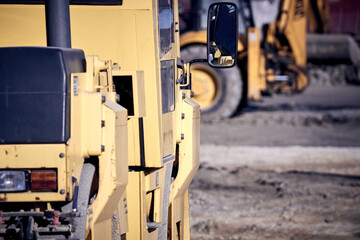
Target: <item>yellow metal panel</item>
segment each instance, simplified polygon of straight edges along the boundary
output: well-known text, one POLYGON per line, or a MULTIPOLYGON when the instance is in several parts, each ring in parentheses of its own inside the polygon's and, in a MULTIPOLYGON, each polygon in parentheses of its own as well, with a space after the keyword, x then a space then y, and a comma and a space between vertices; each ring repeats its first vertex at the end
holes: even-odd
POLYGON ((298 3, 294 2, 296 1, 291 1, 291 6, 288 14, 292 17, 287 24, 285 29, 286 37, 288 38, 290 45, 295 57, 296 64, 302 66, 306 66, 307 57, 306 54, 306 35, 307 23, 306 18, 305 11, 308 7, 308 1, 302 1, 303 3, 302 10, 304 15, 298 10, 294 10, 299 8, 294 6, 298 3))
MULTIPOLYGON (((288 39, 289 43, 296 65, 300 66, 304 68, 306 67, 307 60, 306 49, 306 35, 307 27, 306 12, 304 12, 308 9, 309 1, 289 1, 288 0, 283 2, 285 5, 288 1, 289 6, 289 19, 287 23, 284 31, 287 39, 288 39)), ((307 77, 301 72, 297 78, 297 90, 302 90, 307 86, 308 82, 307 77)))
POLYGON ((184 217, 182 227, 183 225, 182 231, 183 235, 183 239, 190 239, 190 214, 189 197, 189 190, 187 190, 184 195, 184 199, 183 200, 184 204, 184 208, 182 209, 184 213, 184 217))
POLYGON ((308 7, 307 16, 311 30, 311 32, 328 33, 329 31, 329 4, 327 0, 315 0, 316 3, 314 5, 308 4, 308 7), (318 12, 320 16, 320 19, 315 16, 318 12), (315 8, 312 7, 315 6, 315 8))
MULTIPOLYGON (((84 141, 81 136, 84 130, 86 130, 86 121, 83 120, 82 111, 83 106, 82 96, 82 92, 85 90, 84 87, 87 77, 88 76, 84 73, 79 74, 72 74, 71 79, 71 87, 70 91, 71 95, 71 102, 70 100, 71 108, 71 115, 70 113, 71 121, 70 134, 71 138, 68 142, 67 163, 68 181, 72 183, 72 176, 78 180, 80 179, 81 172, 84 159, 83 156, 86 156, 87 154, 83 141, 84 141), (77 79, 78 86, 75 92, 74 85, 74 78, 77 79)), ((72 200, 73 186, 68 186, 69 200, 72 200)))
POLYGON ((142 207, 141 203, 142 199, 141 197, 140 178, 141 172, 129 172, 129 181, 127 189, 128 203, 128 211, 129 209, 128 220, 129 221, 128 228, 129 230, 127 234, 127 238, 130 239, 142 239, 142 229, 145 227, 142 218, 142 207))
MULTIPOLYGON (((175 93, 176 91, 175 98, 175 104, 176 108, 175 109, 176 113, 175 115, 175 119, 174 136, 176 143, 181 141, 181 137, 182 129, 181 131, 182 119, 182 114, 183 116, 182 107, 183 100, 182 96, 182 92, 180 89, 180 84, 177 84, 175 87, 175 93)), ((185 74, 185 72, 186 72, 190 69, 189 64, 186 64, 184 65, 185 71, 184 73, 181 71, 177 71, 178 73, 177 78, 178 80, 181 76, 181 74, 185 74)), ((188 78, 187 80, 189 83, 189 76, 186 77, 188 78)))
MULTIPOLYGON (((108 232, 108 235, 100 235, 104 238, 111 239, 111 219, 114 212, 118 209, 120 198, 124 193, 127 182, 128 161, 127 110, 114 102, 115 100, 115 93, 111 91, 113 86, 101 86, 99 81, 101 75, 104 85, 108 84, 111 71, 111 66, 110 62, 100 61, 97 57, 93 56, 87 58, 87 73, 73 74, 71 80, 71 111, 72 109, 71 141, 69 141, 69 154, 72 160, 69 164, 69 171, 78 178, 82 164, 83 158, 96 155, 99 156, 99 191, 97 197, 89 209, 88 216, 88 229, 92 229, 88 236, 94 239, 99 238, 99 234, 104 231, 108 232), (100 70, 106 71, 107 74, 100 75, 100 70), (104 98, 106 102, 102 104, 104 98), (104 126, 100 123, 104 121, 104 126), (101 149, 102 144, 105 148, 101 149)), ((126 231, 126 221, 120 224, 121 231, 126 231)), ((126 211, 121 212, 122 219, 126 219, 126 211)))
POLYGON ((184 139, 179 143, 178 168, 178 173, 170 188, 170 203, 171 219, 170 219, 172 239, 189 239, 189 210, 188 205, 187 190, 200 164, 200 153, 198 147, 200 143, 200 106, 189 98, 185 98, 182 109, 183 113, 185 113, 185 117, 182 121, 182 131, 184 134, 184 139), (177 229, 180 225, 180 236, 177 235, 177 229))
MULTIPOLYGON (((161 154, 160 123, 160 74, 159 63, 156 62, 158 55, 157 47, 158 42, 155 18, 153 10, 140 10, 128 11, 121 7, 117 8, 113 7, 95 8, 80 6, 72 6, 71 13, 73 38, 73 46, 84 49, 87 54, 99 54, 101 58, 110 58, 119 64, 122 70, 127 71, 139 70, 144 72, 145 88, 145 99, 146 111, 152 113, 151 116, 144 117, 145 152, 146 164, 150 167, 160 167, 162 158, 161 154), (104 21, 110 23, 112 27, 104 28, 102 25, 104 21), (101 33, 94 36, 93 29, 101 29, 101 33), (84 23, 88 26, 92 26, 92 28, 85 28, 84 23), (111 38, 106 38, 103 36, 115 36, 111 38), (105 20, 97 23, 97 19, 105 20), (104 42, 103 45, 98 43, 104 42)), ((138 5, 143 1, 136 1, 138 5)))
POLYGON ((162 207, 161 204, 161 200, 164 183, 163 179, 164 177, 163 175, 159 175, 164 173, 160 171, 157 171, 150 174, 146 174, 145 176, 145 180, 144 182, 145 186, 143 186, 146 194, 144 201, 146 202, 146 219, 152 219, 152 221, 157 222, 161 222, 161 211, 162 207), (152 210, 152 212, 149 211, 152 210), (149 216, 152 215, 151 217, 149 216))
POLYGON ((259 29, 255 28, 249 28, 248 31, 248 86, 248 98, 253 100, 257 100, 261 99, 260 86, 261 86, 260 73, 260 57, 261 52, 260 47, 260 34, 259 29))
POLYGON ((195 174, 198 168, 200 161, 200 157, 199 148, 197 147, 200 143, 200 106, 196 103, 190 99, 186 98, 184 102, 183 108, 183 112, 185 113, 184 123, 182 125, 182 131, 184 134, 184 138, 179 144, 179 154, 178 158, 179 164, 178 168, 178 173, 172 185, 171 190, 171 199, 173 199, 180 195, 184 194, 195 174))
POLYGON ((267 86, 267 82, 268 78, 266 74, 266 59, 264 53, 262 52, 260 56, 259 76, 259 87, 260 91, 266 91, 267 86))
POLYGON ((104 240, 106 239, 110 240, 113 239, 112 236, 112 219, 111 217, 109 218, 104 220, 100 222, 96 222, 94 225, 91 229, 93 234, 92 235, 91 239, 95 240, 96 239, 100 239, 104 240))
MULTIPOLYGON (((160 167, 162 164, 162 136, 161 119, 160 76, 157 22, 157 11, 154 7, 156 1, 151 2, 137 1, 128 1, 122 6, 71 6, 70 12, 72 39, 72 47, 83 49, 86 55, 98 55, 103 59, 113 59, 113 61, 118 63, 122 70, 127 71, 143 71, 146 111, 153 113, 144 118, 145 154, 146 163, 148 167, 160 167), (142 6, 140 9, 128 10, 142 6), (98 33, 93 30, 98 28, 98 33), (107 23, 107 27, 104 27, 104 23, 107 23)), ((9 41, 13 41, 13 45, 45 45, 45 41, 39 42, 33 37, 40 34, 45 36, 45 26, 38 28, 32 32, 23 36, 21 40, 18 40, 16 35, 9 33, 9 41)), ((39 8, 35 11, 21 5, 16 5, 15 8, 21 12, 25 16, 29 15, 39 22, 44 22, 43 8, 39 8)), ((23 21, 16 25, 17 31, 27 33, 26 28, 29 28, 29 23, 23 21)), ((11 20, 6 28, 14 28, 11 20)), ((13 15, 19 17, 22 15, 15 11, 13 15)), ((88 85, 93 86, 92 82, 87 81, 88 85)), ((175 53, 178 48, 174 46, 175 53)), ((91 72, 88 67, 87 74, 91 72)), ((92 60, 87 59, 88 63, 92 60)), ((5 28, 4 32, 8 33, 5 28)), ((5 11, 1 8, 1 12, 5 11)))
POLYGON ((162 139, 163 143, 162 147, 163 151, 162 156, 163 158, 170 155, 174 155, 175 153, 175 141, 174 130, 175 126, 174 117, 174 112, 169 112, 171 113, 163 114, 162 125, 162 133, 163 131, 162 139))
POLYGON ((137 69, 137 58, 136 21, 136 17, 134 11, 126 11, 122 10, 118 7, 100 6, 71 6, 70 14, 71 22, 72 44, 74 48, 84 49, 86 55, 98 55, 102 59, 111 59, 119 64, 123 69, 123 63, 125 63, 129 66, 128 70, 132 70, 137 69), (124 54, 124 49, 131 54, 124 54), (106 27, 104 27, 104 23, 108 23, 106 27), (93 30, 97 28, 97 32, 93 30))
POLYGON ((142 71, 137 71, 136 74, 136 81, 134 81, 134 89, 136 89, 136 92, 137 96, 134 100, 134 104, 136 107, 137 108, 133 110, 136 110, 138 116, 140 117, 144 117, 146 116, 145 99, 145 91, 144 76, 144 72, 142 71))
POLYGON ((129 153, 129 166, 139 166, 141 165, 140 158, 140 149, 139 126, 139 122, 138 118, 133 117, 129 117, 128 126, 128 133, 129 153))
POLYGON ((158 45, 158 37, 156 17, 158 12, 154 8, 152 11, 137 13, 137 29, 137 39, 138 41, 137 46, 139 51, 137 56, 138 60, 138 68, 144 71, 145 87, 146 92, 145 95, 146 113, 152 113, 144 117, 144 133, 146 167, 162 167, 162 144, 161 139, 162 135, 161 120, 161 98, 160 67, 158 45))
POLYGON ((162 228, 167 227, 166 216, 163 215, 165 210, 166 214, 169 205, 163 205, 165 198, 169 197, 165 192, 169 190, 165 188, 167 185, 166 181, 170 181, 169 176, 166 176, 167 172, 166 171, 173 168, 167 169, 167 166, 172 166, 171 161, 163 167, 152 171, 129 172, 129 183, 127 190, 129 212, 128 216, 129 224, 128 223, 129 231, 127 234, 127 238, 132 239, 158 239, 161 233, 159 229, 162 228), (152 224, 157 223, 159 228, 149 231, 147 224, 152 224), (151 212, 149 209, 153 207, 151 212))
POLYGON ((123 5, 121 7, 122 9, 133 10, 143 9, 144 10, 151 10, 151 9, 153 6, 153 1, 134 0, 133 0, 127 0, 123 1, 123 5))
POLYGON ((51 193, 47 192, 43 193, 33 193, 29 192, 23 193, 14 193, 0 194, 0 201, 19 202, 28 202, 35 201, 39 202, 50 201, 62 201, 66 200, 66 191, 61 195, 60 190, 67 190, 67 184, 72 184, 67 182, 66 176, 66 163, 67 159, 65 157, 61 157, 60 154, 64 154, 66 156, 67 149, 65 144, 29 144, 27 145, 0 145, 0 168, 2 169, 6 168, 11 169, 26 169, 49 168, 57 169, 58 185, 57 192, 51 193))
POLYGON ((119 230, 120 234, 125 234, 127 231, 128 233, 128 219, 127 215, 128 213, 128 209, 127 194, 125 190, 124 192, 120 199, 118 207, 119 221, 119 230))
POLYGON ((99 191, 95 200, 90 207, 92 213, 92 217, 88 217, 92 232, 92 239, 98 239, 99 235, 96 235, 103 231, 102 227, 106 226, 110 226, 107 230, 111 232, 111 227, 108 222, 112 217, 113 213, 117 210, 120 199, 124 192, 128 181, 127 170, 128 163, 127 146, 127 127, 126 122, 127 110, 114 102, 105 102, 104 114, 104 118, 107 123, 104 128, 104 143, 107 147, 99 158, 99 162, 101 163, 99 173, 99 191), (99 228, 99 232, 95 230, 99 228))
POLYGON ((0 42, 0 46, 46 46, 45 15, 45 10, 44 6, 38 5, 0 5, 0 31, 1 35, 0 42))
POLYGON ((97 156, 101 154, 102 137, 101 126, 102 115, 100 114, 101 112, 102 99, 101 93, 95 93, 85 91, 87 92, 82 92, 81 97, 82 105, 81 110, 83 120, 81 126, 82 140, 83 156, 97 156))

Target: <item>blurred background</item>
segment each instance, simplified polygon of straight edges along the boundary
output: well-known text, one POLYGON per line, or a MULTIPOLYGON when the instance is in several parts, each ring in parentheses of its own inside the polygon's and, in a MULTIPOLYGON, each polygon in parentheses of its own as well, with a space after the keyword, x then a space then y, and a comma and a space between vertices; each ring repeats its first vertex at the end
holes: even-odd
MULTIPOLYGON (((239 56, 237 66, 232 69, 209 69, 207 65, 192 64, 194 97, 202 105, 201 148, 201 166, 190 187, 191 227, 191 239, 360 239, 360 30, 360 1, 356 0, 247 0, 227 0, 238 5, 239 56)), ((181 57, 187 61, 197 58, 206 58, 206 35, 207 9, 213 0, 181 0, 179 8, 182 49, 181 57)))

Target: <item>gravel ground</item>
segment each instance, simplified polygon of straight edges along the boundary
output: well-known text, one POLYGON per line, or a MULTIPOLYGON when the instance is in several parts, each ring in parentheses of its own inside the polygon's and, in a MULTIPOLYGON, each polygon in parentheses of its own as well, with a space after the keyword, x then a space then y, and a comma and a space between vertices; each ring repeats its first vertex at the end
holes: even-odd
POLYGON ((291 96, 276 96, 257 103, 253 103, 233 118, 214 124, 201 124, 201 163, 200 168, 190 187, 191 223, 191 239, 198 239, 360 239, 360 87, 347 85, 338 80, 330 82, 325 80, 316 81, 302 94, 291 96))
MULTIPOLYGON (((321 167, 323 171, 301 171, 298 166, 290 170, 272 170, 268 165, 266 169, 250 167, 239 160, 238 164, 221 164, 215 166, 210 163, 202 163, 197 176, 191 186, 190 192, 191 206, 191 229, 192 239, 360 239, 360 175, 353 175, 333 173, 328 173, 325 167, 337 168, 328 164, 321 167)), ((295 159, 286 158, 291 162, 295 161, 295 165, 299 165, 295 159)), ((297 149, 297 154, 302 155, 302 149, 297 149)), ((268 153, 263 148, 263 154, 268 153)), ((359 166, 360 158, 356 160, 359 166)), ((281 169, 278 164, 276 168, 281 169)))

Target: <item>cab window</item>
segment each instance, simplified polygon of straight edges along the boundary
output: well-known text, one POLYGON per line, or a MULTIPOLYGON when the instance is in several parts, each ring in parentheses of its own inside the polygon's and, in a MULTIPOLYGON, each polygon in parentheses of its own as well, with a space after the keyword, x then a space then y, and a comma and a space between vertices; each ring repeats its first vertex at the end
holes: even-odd
POLYGON ((162 58, 166 53, 170 51, 172 47, 172 43, 174 43, 174 23, 173 4, 173 0, 158 0, 158 14, 159 18, 158 22, 159 26, 159 38, 160 54, 160 58, 162 58))

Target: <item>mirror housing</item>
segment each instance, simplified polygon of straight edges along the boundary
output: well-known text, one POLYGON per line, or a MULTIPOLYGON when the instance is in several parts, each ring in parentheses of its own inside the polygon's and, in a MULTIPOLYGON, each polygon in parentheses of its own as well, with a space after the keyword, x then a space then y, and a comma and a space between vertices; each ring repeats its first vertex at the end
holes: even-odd
POLYGON ((237 62, 237 46, 238 42, 237 21, 237 7, 234 3, 222 2, 218 2, 210 5, 208 13, 207 42, 207 60, 209 65, 213 67, 223 68, 227 68, 235 66, 237 62))

